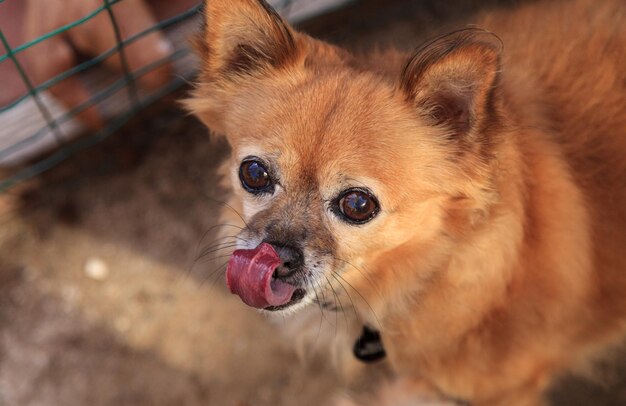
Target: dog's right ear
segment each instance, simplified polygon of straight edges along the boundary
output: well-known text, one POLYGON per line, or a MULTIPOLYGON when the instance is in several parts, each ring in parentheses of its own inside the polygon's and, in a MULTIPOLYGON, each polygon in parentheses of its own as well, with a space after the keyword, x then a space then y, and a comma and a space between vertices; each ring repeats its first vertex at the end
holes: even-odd
POLYGON ((469 28, 440 37, 420 48, 405 65, 400 84, 410 101, 430 124, 445 127, 451 139, 467 141, 486 122, 494 118, 494 92, 497 87, 502 43, 498 37, 487 31, 469 28))
POLYGON ((203 73, 206 79, 212 80, 263 72, 271 68, 278 68, 291 62, 296 56, 296 47, 293 31, 273 9, 263 0, 206 0, 205 7, 205 29, 203 35, 196 39, 196 46, 199 50, 203 61, 203 73))

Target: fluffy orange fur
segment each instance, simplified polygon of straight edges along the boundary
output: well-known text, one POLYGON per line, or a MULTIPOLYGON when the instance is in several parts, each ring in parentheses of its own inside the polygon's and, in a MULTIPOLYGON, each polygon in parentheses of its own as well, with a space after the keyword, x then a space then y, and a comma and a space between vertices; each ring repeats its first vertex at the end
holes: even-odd
POLYGON ((392 368, 401 379, 400 391, 413 393, 415 399, 463 400, 478 405, 531 405, 543 403, 542 393, 564 372, 580 366, 622 340, 626 326, 626 121, 626 6, 620 1, 535 2, 514 10, 485 16, 479 26, 497 34, 501 42, 484 30, 464 30, 436 40, 410 55, 392 51, 363 58, 296 32, 256 0, 207 0, 206 31, 198 44, 205 64, 188 107, 214 131, 228 137, 233 155, 226 166, 236 194, 231 204, 242 211, 249 229, 242 234, 262 240, 264 227, 272 221, 290 220, 282 226, 311 231, 311 250, 330 250, 334 254, 324 271, 328 283, 322 287, 344 298, 354 289, 353 305, 362 322, 380 329, 392 368), (345 186, 364 184, 377 195, 382 210, 374 220, 361 226, 345 225, 327 213, 323 204, 345 186), (250 154, 271 156, 279 169, 284 191, 261 202, 242 191, 236 176, 240 160, 250 154), (343 292, 328 280, 337 275, 352 288, 343 292))

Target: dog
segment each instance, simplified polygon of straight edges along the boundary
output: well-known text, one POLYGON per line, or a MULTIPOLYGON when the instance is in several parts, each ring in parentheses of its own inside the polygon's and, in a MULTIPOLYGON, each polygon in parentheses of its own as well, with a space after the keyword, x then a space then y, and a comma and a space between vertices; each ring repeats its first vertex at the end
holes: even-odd
POLYGON ((582 368, 622 342, 626 326, 626 99, 626 4, 618 1, 535 2, 483 17, 478 28, 464 28, 427 42, 411 54, 393 50, 360 56, 295 31, 262 0, 207 0, 204 30, 195 43, 203 62, 194 91, 185 104, 214 133, 224 135, 233 149, 224 171, 234 193, 225 215, 232 222, 240 212, 242 229, 226 271, 227 285, 247 304, 268 313, 297 315, 310 303, 350 304, 362 325, 379 335, 396 380, 390 393, 402 393, 401 401, 388 400, 386 404, 544 405, 546 390, 565 373, 582 368))

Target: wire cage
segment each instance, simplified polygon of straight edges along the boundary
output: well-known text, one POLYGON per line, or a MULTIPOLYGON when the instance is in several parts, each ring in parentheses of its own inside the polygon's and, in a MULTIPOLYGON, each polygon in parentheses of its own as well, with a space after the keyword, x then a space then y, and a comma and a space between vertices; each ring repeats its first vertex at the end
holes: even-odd
MULTIPOLYGON (((187 8, 161 19, 154 24, 130 35, 123 34, 116 8, 118 4, 134 0, 102 0, 81 17, 38 36, 16 43, 5 31, 3 21, 20 17, 13 12, 18 1, 33 7, 33 2, 22 0, 0 0, 0 75, 5 78, 0 88, 0 193, 21 181, 28 179, 56 165, 77 151, 95 144, 112 134, 140 110, 180 88, 192 78, 196 70, 197 61, 189 47, 188 37, 197 29, 203 2, 190 0, 187 8), (25 67, 25 53, 67 34, 71 30, 105 16, 115 37, 115 45, 102 52, 83 58, 63 71, 43 80, 35 80, 25 67), (172 46, 166 55, 134 68, 129 62, 129 47, 156 32, 163 33, 172 46), (50 89, 69 78, 79 78, 89 84, 89 97, 73 105, 65 105, 52 95, 50 89), (147 91, 136 84, 143 77, 165 65, 171 66, 173 73, 157 88, 147 91), (97 106, 102 116, 102 124, 95 127, 87 125, 79 117, 97 106), (104 68, 105 61, 114 57, 119 59, 119 72, 114 76, 104 68), (9 80, 21 81, 22 91, 10 93, 1 89, 9 87, 9 80), (6 79, 6 71, 12 71, 13 78, 6 79)), ((341 6, 353 0, 269 0, 270 4, 289 21, 298 22, 341 6)))

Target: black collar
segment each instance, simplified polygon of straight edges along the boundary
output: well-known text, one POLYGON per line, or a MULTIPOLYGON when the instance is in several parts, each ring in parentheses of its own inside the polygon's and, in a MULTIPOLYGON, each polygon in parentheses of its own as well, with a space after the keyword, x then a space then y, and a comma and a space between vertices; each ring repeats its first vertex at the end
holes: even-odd
POLYGON ((381 337, 379 332, 364 326, 361 336, 357 338, 353 348, 353 352, 356 358, 363 362, 370 363, 380 360, 386 356, 381 337))

